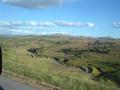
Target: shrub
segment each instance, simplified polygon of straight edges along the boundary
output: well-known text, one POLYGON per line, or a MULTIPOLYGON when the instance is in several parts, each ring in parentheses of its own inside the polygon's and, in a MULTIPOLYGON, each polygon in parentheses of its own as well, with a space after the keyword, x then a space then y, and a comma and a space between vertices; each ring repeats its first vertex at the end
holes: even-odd
POLYGON ((91 74, 96 77, 100 75, 101 72, 96 68, 94 67, 92 67, 93 71, 92 70, 91 74))

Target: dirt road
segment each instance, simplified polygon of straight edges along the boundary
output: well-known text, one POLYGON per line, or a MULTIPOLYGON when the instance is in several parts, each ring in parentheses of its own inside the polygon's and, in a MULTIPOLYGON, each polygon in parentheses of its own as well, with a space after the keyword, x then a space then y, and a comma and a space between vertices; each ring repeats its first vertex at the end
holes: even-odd
POLYGON ((30 86, 28 85, 26 85, 22 83, 12 80, 9 78, 3 75, 1 75, 0 78, 0 90, 46 90, 46 89, 42 87, 38 89, 30 86))

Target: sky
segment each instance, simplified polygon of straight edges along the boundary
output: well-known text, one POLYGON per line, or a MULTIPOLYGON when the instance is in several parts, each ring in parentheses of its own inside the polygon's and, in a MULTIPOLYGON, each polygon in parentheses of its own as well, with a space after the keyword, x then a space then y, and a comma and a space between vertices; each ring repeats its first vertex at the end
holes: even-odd
POLYGON ((82 36, 101 37, 105 37, 107 36, 116 38, 120 38, 120 0, 0 0, 0 35, 6 35, 10 34, 15 35, 49 35, 58 33, 61 34, 67 34, 75 36, 82 36))

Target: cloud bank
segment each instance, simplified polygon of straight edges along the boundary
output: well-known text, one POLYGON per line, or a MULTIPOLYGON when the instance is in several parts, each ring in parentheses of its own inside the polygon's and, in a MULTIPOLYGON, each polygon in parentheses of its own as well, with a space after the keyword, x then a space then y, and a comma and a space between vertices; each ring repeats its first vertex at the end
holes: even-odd
MULTIPOLYGON (((77 22, 73 22, 61 20, 56 20, 58 21, 46 21, 42 22, 38 21, 0 21, 0 34, 3 33, 7 33, 22 34, 39 34, 46 31, 46 30, 50 32, 56 32, 57 29, 60 28, 58 29, 63 28, 61 29, 65 28, 67 31, 68 33, 70 28, 74 30, 75 28, 79 29, 81 28, 85 28, 94 29, 95 25, 95 24, 90 22, 86 23, 77 22), (68 27, 68 31, 67 29, 68 27)), ((63 31, 61 30, 60 30, 61 32, 63 31)))
POLYGON ((36 9, 41 8, 45 8, 49 7, 62 5, 63 3, 68 2, 75 1, 73 0, 2 0, 3 3, 10 5, 17 6, 30 9, 34 9, 38 8, 36 9))
POLYGON ((75 22, 62 21, 64 20, 60 21, 51 21, 53 22, 48 21, 44 22, 30 21, 0 21, 0 27, 5 27, 6 29, 6 27, 10 28, 25 27, 71 27, 86 28, 94 28, 95 26, 95 24, 90 22, 87 23, 75 22))

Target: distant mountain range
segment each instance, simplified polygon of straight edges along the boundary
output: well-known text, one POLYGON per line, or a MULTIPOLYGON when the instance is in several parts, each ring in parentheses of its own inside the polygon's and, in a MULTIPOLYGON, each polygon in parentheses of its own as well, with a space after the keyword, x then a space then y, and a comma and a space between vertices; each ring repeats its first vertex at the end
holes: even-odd
POLYGON ((73 38, 72 37, 74 38, 78 38, 87 39, 85 38, 90 39, 94 39, 105 40, 109 40, 120 39, 120 38, 115 38, 107 36, 105 37, 97 37, 83 36, 74 36, 67 34, 55 33, 57 34, 45 35, 22 35, 8 34, 1 34, 0 37, 11 37, 24 36, 48 36, 61 37, 69 37, 73 38))

